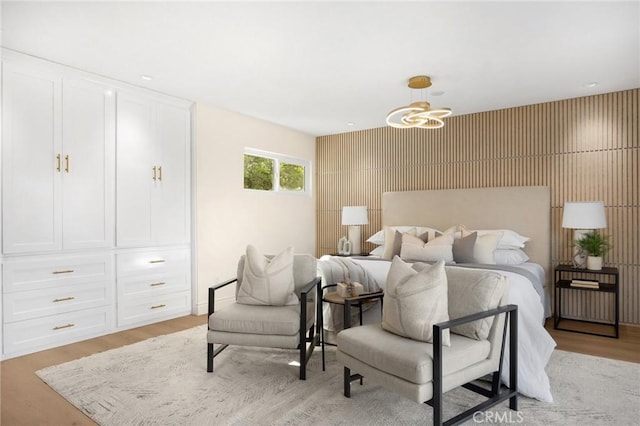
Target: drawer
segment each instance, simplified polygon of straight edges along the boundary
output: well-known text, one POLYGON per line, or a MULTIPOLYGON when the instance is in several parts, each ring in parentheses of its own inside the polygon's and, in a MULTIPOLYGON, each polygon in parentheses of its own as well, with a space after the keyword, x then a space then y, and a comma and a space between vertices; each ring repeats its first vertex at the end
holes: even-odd
POLYGON ((62 286, 40 290, 33 290, 9 293, 3 296, 3 313, 5 322, 10 322, 75 311, 83 309, 99 307, 113 303, 113 283, 97 283, 62 286))
POLYGON ((127 326, 142 323, 153 322, 171 318, 182 315, 186 315, 190 314, 190 302, 191 294, 188 290, 184 292, 172 293, 149 297, 133 297, 124 300, 120 300, 118 304, 118 327, 127 326))
POLYGON ((113 309, 109 307, 102 307, 28 320, 4 324, 4 353, 8 355, 25 353, 57 346, 103 334, 113 328, 113 309))
POLYGON ((118 294, 120 299, 135 295, 139 296, 150 295, 155 295, 190 290, 190 285, 189 278, 186 270, 181 273, 169 275, 169 274, 150 273, 142 276, 131 276, 118 279, 118 294))
POLYGON ((27 258, 6 260, 3 264, 3 293, 42 289, 79 284, 112 282, 113 278, 113 255, 104 255, 79 256, 67 257, 56 257, 33 260, 27 258))
POLYGON ((178 274, 185 270, 190 270, 189 257, 189 249, 169 249, 167 250, 159 250, 140 252, 130 252, 117 255, 117 274, 118 278, 122 277, 152 273, 167 275, 170 274, 178 274))

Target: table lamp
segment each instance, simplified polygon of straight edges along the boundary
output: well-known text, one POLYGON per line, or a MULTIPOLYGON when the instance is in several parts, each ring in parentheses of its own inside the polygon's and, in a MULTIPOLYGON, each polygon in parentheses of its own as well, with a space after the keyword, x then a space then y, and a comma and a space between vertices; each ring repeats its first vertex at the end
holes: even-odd
POLYGON ((342 209, 342 225, 348 225, 348 238, 351 243, 351 253, 356 255, 361 253, 361 230, 360 225, 365 225, 369 223, 367 213, 367 206, 344 206, 342 209))
MULTIPOLYGON (((574 230, 573 238, 574 242, 580 240, 584 234, 592 230, 606 228, 606 219, 603 201, 590 201, 588 202, 565 202, 563 211, 562 228, 568 228, 574 230)), ((574 245, 573 262, 573 266, 577 268, 585 268, 586 260, 586 254, 576 245, 574 245)))

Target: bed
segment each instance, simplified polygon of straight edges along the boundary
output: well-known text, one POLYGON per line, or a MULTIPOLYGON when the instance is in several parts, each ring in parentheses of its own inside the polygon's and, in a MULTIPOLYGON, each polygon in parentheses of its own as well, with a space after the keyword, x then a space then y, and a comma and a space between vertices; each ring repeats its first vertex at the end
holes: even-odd
MULTIPOLYGON (((555 342, 544 328, 544 319, 551 314, 549 285, 551 276, 550 235, 550 192, 548 187, 535 186, 531 187, 512 187, 390 192, 384 193, 382 199, 382 226, 402 230, 413 227, 422 227, 444 231, 461 225, 470 230, 512 230, 523 236, 530 237, 524 248, 529 260, 517 265, 450 264, 446 267, 459 267, 483 269, 492 269, 506 276, 510 285, 509 302, 519 305, 519 391, 523 395, 547 402, 553 402, 548 377, 544 369, 555 346, 555 342)), ((366 290, 383 289, 391 262, 374 256, 367 257, 336 258, 324 255, 319 261, 319 270, 325 284, 337 282, 342 275, 363 283, 366 290)), ((329 333, 339 331, 340 324, 334 320, 339 316, 324 306, 324 321, 329 333)), ((373 309, 364 317, 372 321, 379 320, 380 311, 373 309)), ((508 372, 508 365, 503 372, 508 372)))

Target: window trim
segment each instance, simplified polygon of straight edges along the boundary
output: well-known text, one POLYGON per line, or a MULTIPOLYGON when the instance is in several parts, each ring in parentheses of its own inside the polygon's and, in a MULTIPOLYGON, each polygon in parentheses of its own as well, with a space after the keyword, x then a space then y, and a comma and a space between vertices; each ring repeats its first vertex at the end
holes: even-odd
POLYGON ((266 193, 274 193, 311 196, 311 177, 312 173, 311 166, 312 161, 286 155, 257 149, 253 148, 245 147, 243 153, 243 176, 244 174, 244 156, 249 155, 259 157, 267 158, 274 161, 273 186, 272 190, 245 188, 243 182, 243 190, 252 191, 256 191, 266 193), (280 172, 280 162, 300 166, 304 168, 304 190, 300 191, 295 191, 280 188, 279 176, 280 172))

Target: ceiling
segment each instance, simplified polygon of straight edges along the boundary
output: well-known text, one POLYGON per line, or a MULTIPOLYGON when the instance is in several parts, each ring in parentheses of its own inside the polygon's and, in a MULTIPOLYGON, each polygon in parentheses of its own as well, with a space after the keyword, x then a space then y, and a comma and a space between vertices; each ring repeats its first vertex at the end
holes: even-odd
POLYGON ((433 84, 425 93, 432 105, 453 108, 453 116, 640 87, 640 1, 617 2, 480 1, 346 2, 311 1, 289 2, 212 2, 121 2, 64 2, 2 1, 2 43, 4 47, 161 92, 252 116, 317 136, 385 126, 386 112, 416 99, 416 93, 406 86, 409 76, 431 75, 433 84), (141 75, 151 75, 151 81, 141 80, 141 75))

